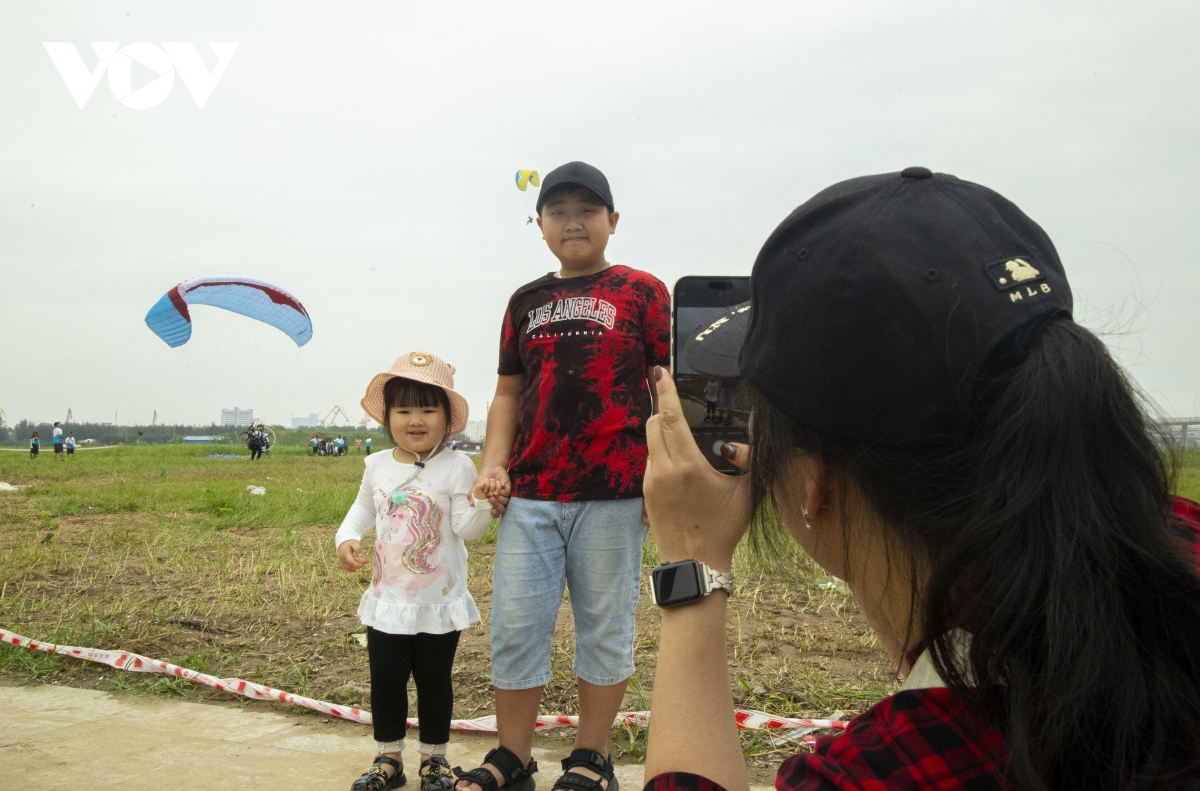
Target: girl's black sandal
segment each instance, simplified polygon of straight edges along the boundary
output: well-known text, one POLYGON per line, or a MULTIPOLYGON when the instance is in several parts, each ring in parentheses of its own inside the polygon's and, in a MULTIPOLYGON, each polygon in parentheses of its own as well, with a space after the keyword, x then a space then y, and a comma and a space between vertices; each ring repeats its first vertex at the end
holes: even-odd
POLYGON ((372 767, 352 784, 351 791, 384 791, 404 786, 407 780, 400 762, 384 755, 374 757, 372 767), (391 765, 395 770, 392 776, 388 777, 386 771, 382 768, 383 764, 391 765))
POLYGON ((619 784, 615 776, 611 755, 606 758, 596 751, 579 747, 573 751, 568 758, 562 760, 561 764, 564 774, 555 782, 554 789, 567 789, 571 791, 618 791, 619 784), (600 775, 602 780, 607 781, 607 789, 597 780, 569 770, 577 767, 590 769, 600 775))
MULTIPOLYGON (((502 745, 488 752, 482 764, 489 764, 497 769, 505 780, 504 791, 534 791, 536 784, 532 776, 537 770, 537 762, 531 758, 527 766, 522 766, 519 757, 502 745)), ((483 765, 470 771, 464 771, 458 766, 452 770, 459 780, 477 784, 482 791, 498 791, 498 785, 495 776, 483 765)))
POLYGON ((432 756, 420 763, 419 774, 421 791, 451 791, 454 784, 454 776, 445 758, 441 756, 432 756))

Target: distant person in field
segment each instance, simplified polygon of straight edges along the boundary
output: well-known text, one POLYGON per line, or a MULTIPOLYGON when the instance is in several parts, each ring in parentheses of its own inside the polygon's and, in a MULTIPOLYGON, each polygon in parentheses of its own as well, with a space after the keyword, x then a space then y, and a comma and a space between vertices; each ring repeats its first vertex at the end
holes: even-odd
POLYGON ((356 437, 355 442, 355 447, 356 455, 362 455, 362 445, 363 445, 361 437, 356 437))
POLYGON ((69 457, 73 458, 76 447, 76 440, 73 435, 73 432, 69 432, 65 440, 66 452, 69 457))
POLYGON ((359 542, 374 529, 373 576, 357 611, 367 631, 375 753, 371 768, 352 784, 351 791, 381 791, 405 785, 403 755, 409 710, 408 681, 411 674, 416 684, 419 723, 420 791, 450 791, 454 780, 446 757, 453 704, 452 668, 461 632, 481 618, 467 587, 467 552, 463 542, 481 537, 490 528, 492 507, 477 484, 474 464, 468 457, 445 448, 445 438, 463 430, 468 416, 467 401, 453 389, 453 366, 428 352, 410 352, 396 359, 389 370, 372 378, 361 404, 367 414, 381 424, 396 446, 392 452, 366 458, 360 491, 334 538, 339 564, 346 572, 356 572, 367 564, 359 542))
POLYGON ((261 458, 263 449, 263 442, 264 436, 260 426, 251 429, 248 435, 248 447, 251 451, 251 459, 254 460, 261 458))
POLYGON ((34 431, 31 436, 30 443, 30 458, 33 459, 37 458, 40 448, 40 440, 38 432, 34 431))
POLYGON ((312 437, 309 442, 311 447, 311 455, 315 456, 318 455, 318 448, 319 440, 317 437, 312 437))
POLYGON ((368 457, 371 453, 372 445, 372 440, 371 436, 367 436, 365 440, 365 452, 368 457))
POLYGON ((608 738, 634 668, 635 614, 641 588, 643 521, 642 483, 646 457, 645 425, 653 410, 654 392, 646 377, 655 366, 670 364, 670 295, 665 285, 650 273, 606 261, 605 250, 619 220, 606 177, 591 165, 575 161, 547 173, 537 201, 538 225, 560 268, 518 288, 511 297, 502 323, 496 395, 491 405, 481 475, 498 516, 503 511, 495 553, 490 634, 499 746, 486 754, 482 766, 461 774, 457 791, 533 791, 535 766, 530 753, 543 688, 551 679, 551 646, 565 586, 569 591, 575 631, 573 671, 578 687, 579 723, 573 750, 562 763, 562 775, 544 787, 574 791, 617 791, 608 738))
POLYGON ((60 461, 64 459, 63 453, 64 437, 61 422, 55 422, 52 435, 54 458, 60 461))

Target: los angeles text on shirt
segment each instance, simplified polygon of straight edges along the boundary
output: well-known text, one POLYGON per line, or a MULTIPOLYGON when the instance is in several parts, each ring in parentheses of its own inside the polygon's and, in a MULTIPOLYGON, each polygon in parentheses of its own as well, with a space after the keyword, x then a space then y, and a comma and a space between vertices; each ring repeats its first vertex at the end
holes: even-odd
POLYGON ((572 297, 550 302, 528 312, 529 321, 526 334, 548 323, 571 320, 583 320, 596 322, 611 330, 614 326, 617 315, 617 308, 607 301, 593 297, 572 297))

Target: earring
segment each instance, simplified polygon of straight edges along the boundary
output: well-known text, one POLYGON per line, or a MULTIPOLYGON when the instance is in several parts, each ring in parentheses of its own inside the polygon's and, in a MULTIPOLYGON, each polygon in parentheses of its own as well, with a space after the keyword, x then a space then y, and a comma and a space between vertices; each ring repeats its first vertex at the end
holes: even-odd
POLYGON ((805 529, 811 530, 812 528, 805 506, 801 504, 801 510, 802 516, 804 523, 805 529))

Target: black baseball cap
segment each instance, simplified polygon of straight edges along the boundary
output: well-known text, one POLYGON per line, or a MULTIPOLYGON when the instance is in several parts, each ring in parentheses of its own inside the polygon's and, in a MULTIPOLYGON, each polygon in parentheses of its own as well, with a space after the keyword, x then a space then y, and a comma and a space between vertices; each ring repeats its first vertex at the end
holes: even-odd
POLYGON ((729 321, 713 333, 745 329, 738 363, 744 378, 787 416, 834 437, 878 445, 907 445, 962 441, 969 435, 974 389, 992 353, 1013 347, 1015 337, 1027 340, 1053 319, 1071 316, 1072 296, 1063 267, 1049 236, 1014 204, 988 188, 917 166, 900 172, 856 178, 833 185, 800 206, 778 226, 761 249, 752 271, 749 322, 729 321))
POLYGON ((607 178, 599 169, 580 161, 572 161, 554 169, 541 179, 541 184, 535 210, 540 214, 545 199, 555 187, 566 185, 575 185, 587 188, 598 195, 610 211, 615 211, 613 199, 607 178))

